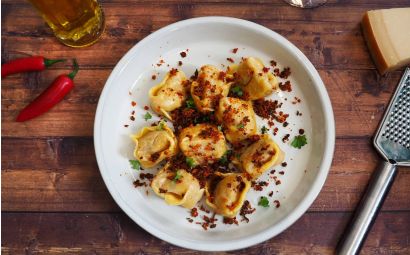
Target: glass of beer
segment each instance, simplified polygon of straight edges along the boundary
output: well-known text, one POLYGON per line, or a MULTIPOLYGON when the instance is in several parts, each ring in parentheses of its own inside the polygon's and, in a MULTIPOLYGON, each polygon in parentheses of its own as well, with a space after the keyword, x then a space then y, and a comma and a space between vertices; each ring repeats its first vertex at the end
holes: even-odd
POLYGON ((97 0, 29 0, 32 4, 40 13, 43 18, 53 31, 56 37, 64 44, 73 47, 83 47, 88 46, 96 42, 103 33, 105 26, 105 21, 103 12, 97 0))

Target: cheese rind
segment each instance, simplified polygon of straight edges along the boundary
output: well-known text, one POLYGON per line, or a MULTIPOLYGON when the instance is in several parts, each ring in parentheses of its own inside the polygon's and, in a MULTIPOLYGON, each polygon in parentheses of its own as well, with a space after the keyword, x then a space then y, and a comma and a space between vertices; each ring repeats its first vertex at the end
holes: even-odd
POLYGON ((378 69, 381 74, 397 69, 405 65, 410 64, 410 30, 408 27, 410 23, 410 8, 393 8, 395 9, 375 10, 366 12, 362 21, 363 32, 374 61, 378 69))

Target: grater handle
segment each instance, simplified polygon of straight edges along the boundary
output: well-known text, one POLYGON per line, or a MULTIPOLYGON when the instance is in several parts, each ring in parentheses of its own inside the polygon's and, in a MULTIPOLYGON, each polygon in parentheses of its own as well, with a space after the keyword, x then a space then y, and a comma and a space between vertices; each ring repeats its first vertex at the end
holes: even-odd
POLYGON ((378 166, 371 179, 365 193, 358 206, 352 220, 345 231, 343 239, 339 243, 337 251, 337 254, 342 255, 348 255, 359 254, 362 245, 373 223, 376 218, 377 214, 383 203, 393 182, 397 172, 396 162, 391 159, 389 163, 385 161, 378 166))

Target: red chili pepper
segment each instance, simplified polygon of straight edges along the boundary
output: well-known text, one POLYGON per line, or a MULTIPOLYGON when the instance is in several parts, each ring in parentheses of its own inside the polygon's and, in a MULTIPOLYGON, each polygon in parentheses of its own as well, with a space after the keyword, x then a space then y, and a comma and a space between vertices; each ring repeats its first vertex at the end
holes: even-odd
POLYGON ((3 78, 11 74, 12 74, 31 71, 41 71, 50 66, 58 62, 61 62, 66 60, 64 59, 59 59, 53 60, 47 59, 41 56, 31 56, 33 57, 29 57, 16 59, 2 65, 1 72, 1 77, 3 78))
POLYGON ((62 100, 67 93, 73 89, 74 85, 73 80, 79 69, 76 59, 73 60, 74 66, 74 70, 70 74, 66 75, 59 75, 47 89, 43 92, 27 106, 21 111, 16 120, 16 121, 21 122, 34 118, 46 112, 62 100))

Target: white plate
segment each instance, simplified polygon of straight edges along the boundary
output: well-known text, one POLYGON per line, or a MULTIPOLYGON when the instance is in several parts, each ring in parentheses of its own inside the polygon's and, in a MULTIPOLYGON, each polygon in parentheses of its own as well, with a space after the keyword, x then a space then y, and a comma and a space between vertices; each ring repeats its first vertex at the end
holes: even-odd
MULTIPOLYGON (((182 21, 168 26, 157 31, 135 45, 118 63, 107 81, 99 101, 94 128, 94 139, 96 155, 101 173, 107 187, 114 199, 126 214, 145 230, 159 238, 175 245, 197 250, 214 251, 231 250, 247 247, 269 239, 283 231, 296 221, 310 206, 322 188, 328 173, 333 156, 335 137, 334 119, 331 104, 325 87, 313 65, 295 46, 278 34, 264 27, 248 21, 224 17, 204 17, 182 21), (286 153, 287 167, 275 167, 276 173, 284 169, 285 175, 277 175, 282 183, 276 187, 273 181, 263 192, 250 191, 247 198, 257 210, 250 217, 250 223, 241 222, 238 226, 222 224, 220 217, 216 228, 205 231, 196 223, 188 223, 189 211, 181 207, 169 206, 161 199, 151 192, 147 195, 144 188, 134 188, 132 182, 138 173, 131 173, 128 160, 132 158, 133 144, 129 136, 142 127, 156 121, 156 116, 147 122, 141 117, 145 112, 143 107, 148 104, 148 89, 160 81, 171 67, 181 68, 188 76, 203 64, 213 64, 220 67, 231 64, 226 60, 229 56, 237 62, 244 56, 260 57, 268 66, 270 59, 276 60, 281 67, 291 66, 293 91, 275 93, 270 97, 284 103, 282 110, 290 114, 288 127, 280 129, 278 135, 272 137, 286 153), (280 141, 284 134, 297 135, 299 128, 304 128, 309 143, 300 150, 280 141), (277 209, 272 204, 268 209, 257 206, 260 195, 265 195, 272 190, 274 194, 270 201, 277 199, 282 203, 277 209), (189 48, 187 57, 182 59, 179 53, 189 48), (291 104, 295 96, 302 99, 300 104, 291 104), (130 113, 135 110, 135 122, 130 120, 130 113), (161 59, 166 62, 159 67, 156 65, 161 59), (159 76, 155 81, 151 79, 153 73, 159 76), (131 101, 138 102, 136 107, 131 107, 131 101), (231 52, 232 48, 238 48, 236 55, 231 52), (302 112, 303 116, 296 116, 296 110, 302 112), (182 67, 176 66, 180 59, 183 63, 182 67), (125 128, 125 123, 131 126, 125 128)), ((269 173, 265 173, 259 180, 269 180, 269 173)), ((258 119, 259 128, 264 123, 258 119)))

